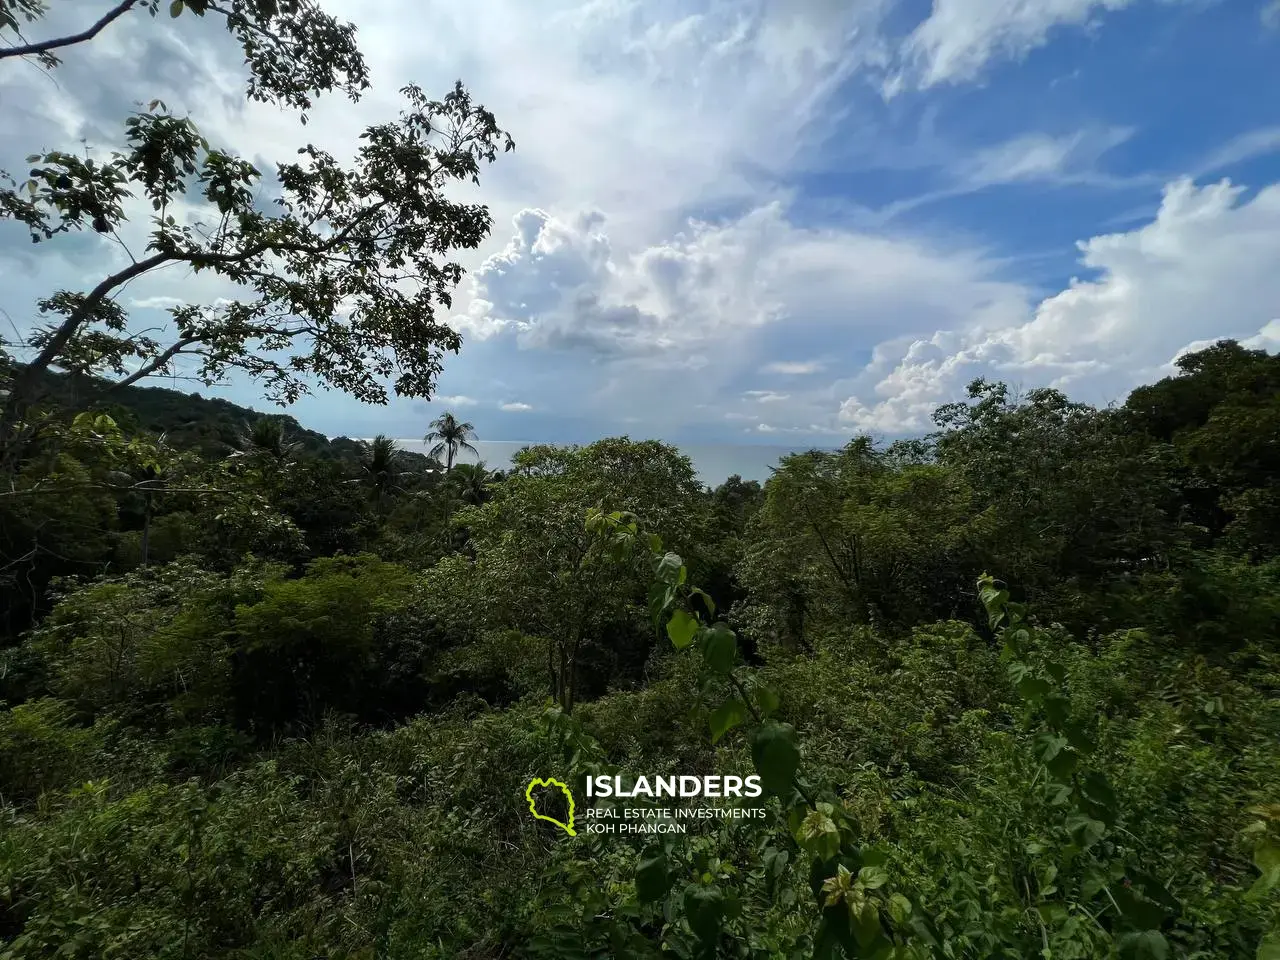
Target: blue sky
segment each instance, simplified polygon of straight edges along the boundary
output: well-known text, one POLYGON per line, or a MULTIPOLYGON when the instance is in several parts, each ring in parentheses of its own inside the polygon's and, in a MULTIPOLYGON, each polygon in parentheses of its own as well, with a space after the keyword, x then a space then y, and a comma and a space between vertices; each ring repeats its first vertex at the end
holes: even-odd
MULTIPOLYGON (((207 137, 270 166, 309 140, 348 154, 361 127, 394 116, 404 82, 443 92, 459 75, 518 142, 465 196, 489 203, 496 223, 488 243, 459 257, 468 270, 449 317, 466 339, 460 356, 449 356, 436 398, 371 407, 319 389, 290 412, 326 434, 419 436, 436 413, 452 408, 488 439, 579 441, 620 433, 672 440, 830 445, 863 431, 887 438, 926 430, 930 412, 980 375, 1025 388, 1052 384, 1090 403, 1121 401, 1130 387, 1165 375, 1180 352, 1225 336, 1280 350, 1280 5, 1273 0, 1025 0, 660 2, 477 0, 473 3, 334 0, 324 6, 358 24, 375 89, 357 105, 329 97, 301 128, 293 117, 242 100, 238 51, 206 23, 131 15, 49 77, 22 63, 0 66, 0 126, 25 134, 0 149, 0 167, 22 170, 22 155, 38 147, 109 147, 130 104, 157 96, 190 113, 207 137)), ((20 330, 49 289, 89 287, 122 254, 96 235, 35 248, 10 224, 0 224, 0 306, 20 330)), ((229 295, 210 280, 170 271, 131 286, 123 297, 138 327, 164 324, 168 304, 229 295)), ((52 27, 90 22, 105 4, 80 0, 59 5, 52 27)), ((253 382, 234 382, 215 392, 262 407, 253 382)))

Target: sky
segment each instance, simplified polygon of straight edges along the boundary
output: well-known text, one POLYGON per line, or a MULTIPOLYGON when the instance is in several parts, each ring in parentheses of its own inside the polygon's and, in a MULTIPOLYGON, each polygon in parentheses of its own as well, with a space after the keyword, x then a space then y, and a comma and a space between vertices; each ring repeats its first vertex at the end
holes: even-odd
MULTIPOLYGON (((357 104, 330 94, 299 124, 297 116, 244 100, 240 50, 211 21, 129 14, 48 74, 26 63, 0 63, 0 131, 0 167, 22 174, 24 154, 43 148, 110 150, 132 105, 157 97, 193 118, 207 139, 270 168, 308 141, 349 157, 361 128, 395 117, 407 82, 440 96, 460 77, 517 144, 456 197, 487 203, 495 225, 485 244, 456 258, 468 270, 444 318, 465 336, 460 355, 448 355, 436 396, 373 407, 319 388, 288 411, 324 434, 419 436, 444 409, 474 423, 481 438, 578 443, 618 433, 686 442, 836 445, 861 432, 888 439, 928 431, 932 411, 981 376, 1024 389, 1052 385, 1089 404, 1121 403, 1131 387, 1171 374, 1177 356, 1224 337, 1280 351, 1280 0, 680 0, 471 0, 324 0, 325 9, 357 25, 374 86, 357 104)), ((33 247, 24 232, 0 222, 0 321, 22 329, 51 289, 88 289, 124 255, 112 241, 91 234, 33 247)), ((173 302, 208 302, 227 292, 205 277, 170 269, 131 284, 120 299, 137 327, 163 325, 173 302)), ((103 0, 59 0, 52 19, 28 38, 89 24, 109 5, 103 0)), ((247 379, 213 390, 179 381, 175 386, 269 409, 247 379)))

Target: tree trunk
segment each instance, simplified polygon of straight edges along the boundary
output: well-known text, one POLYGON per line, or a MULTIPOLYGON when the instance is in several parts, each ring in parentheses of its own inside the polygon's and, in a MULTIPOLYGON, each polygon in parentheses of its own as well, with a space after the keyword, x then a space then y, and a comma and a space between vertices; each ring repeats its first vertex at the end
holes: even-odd
POLYGON ((153 494, 148 491, 145 495, 144 518, 144 523, 141 541, 141 564, 144 569, 147 568, 149 559, 149 548, 150 530, 152 515, 153 494))

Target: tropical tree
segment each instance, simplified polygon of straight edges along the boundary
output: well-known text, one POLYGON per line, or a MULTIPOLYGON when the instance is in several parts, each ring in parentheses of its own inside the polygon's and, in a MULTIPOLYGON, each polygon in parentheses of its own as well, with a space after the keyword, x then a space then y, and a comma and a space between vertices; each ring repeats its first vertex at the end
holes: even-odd
MULTIPOLYGON (((193 122, 156 99, 124 122, 116 150, 97 160, 77 150, 37 151, 28 156, 29 174, 22 182, 0 170, 0 219, 20 223, 34 243, 78 242, 71 235, 91 231, 109 237, 128 251, 127 264, 76 289, 53 291, 35 305, 44 320, 0 348, 0 370, 8 381, 0 410, 0 462, 15 469, 32 437, 29 416, 51 368, 83 374, 104 390, 179 371, 212 386, 236 369, 261 382, 271 399, 290 403, 315 380, 373 403, 386 402, 388 377, 399 395, 430 396, 445 352, 459 350, 462 338, 434 315, 463 275, 459 264, 441 260, 457 249, 474 249, 489 233, 492 221, 484 205, 449 201, 445 192, 454 181, 478 181, 480 166, 514 143, 459 84, 439 102, 414 85, 402 89, 407 105, 398 118, 364 130, 350 166, 311 144, 267 178, 251 161, 208 144, 193 122), (172 336, 162 341, 132 322, 118 294, 126 285, 176 263, 215 275, 231 288, 212 304, 185 303, 170 309, 172 336), (149 224, 141 249, 129 250, 128 222, 149 224), (259 202, 264 193, 278 197, 270 206, 259 202)), ((222 20, 246 51, 248 97, 306 111, 319 94, 338 89, 354 100, 369 86, 367 66, 355 44, 355 28, 324 13, 313 0, 277 2, 174 0, 169 11, 222 20)), ((48 3, 0 4, 0 60, 28 58, 52 70, 58 51, 89 41, 120 16, 158 11, 158 0, 124 0, 85 31, 28 44, 20 20, 43 20, 48 3)))
POLYGON ((460 421, 451 413, 447 411, 430 424, 431 429, 424 437, 424 441, 429 445, 428 456, 435 458, 443 453, 446 458, 446 471, 451 471, 458 452, 464 450, 479 454, 477 450, 468 440, 475 438, 475 427, 470 422, 460 421))
POLYGON ((233 456, 250 458, 280 466, 292 460, 303 445, 300 441, 290 439, 285 425, 281 417, 261 417, 251 424, 246 423, 236 442, 238 449, 233 456))
POLYGON ((360 462, 362 476, 358 479, 369 487, 371 498, 378 509, 382 510, 388 497, 393 493, 402 489, 404 479, 412 475, 412 471, 402 469, 402 463, 394 440, 385 435, 380 434, 365 446, 365 453, 360 462))
POLYGON ((494 480, 494 475, 487 468, 484 461, 473 464, 460 464, 451 472, 459 498, 465 503, 474 506, 479 506, 486 502, 491 495, 491 485, 494 480))

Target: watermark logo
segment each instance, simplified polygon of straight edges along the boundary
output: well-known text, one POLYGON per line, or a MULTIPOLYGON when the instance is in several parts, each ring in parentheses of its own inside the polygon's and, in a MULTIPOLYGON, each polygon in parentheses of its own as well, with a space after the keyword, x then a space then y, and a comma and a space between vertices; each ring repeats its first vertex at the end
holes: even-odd
POLYGON ((575 816, 575 803, 572 793, 566 784, 553 778, 535 778, 529 784, 525 792, 525 797, 528 802, 530 811, 536 819, 547 821, 561 828, 570 836, 577 836, 574 828, 575 816), (538 787, 549 788, 558 788, 567 799, 568 807, 567 822, 540 813, 537 808, 537 801, 533 795, 533 791, 538 787))
POLYGON ((586 807, 577 811, 574 796, 565 782, 552 778, 535 778, 526 786, 525 797, 533 818, 555 824, 573 838, 581 831, 590 834, 688 834, 691 827, 701 822, 730 819, 765 819, 767 811, 761 799, 764 792, 760 777, 727 775, 621 776, 600 775, 585 778, 586 807), (575 830, 575 812, 580 813, 584 822, 575 830))

